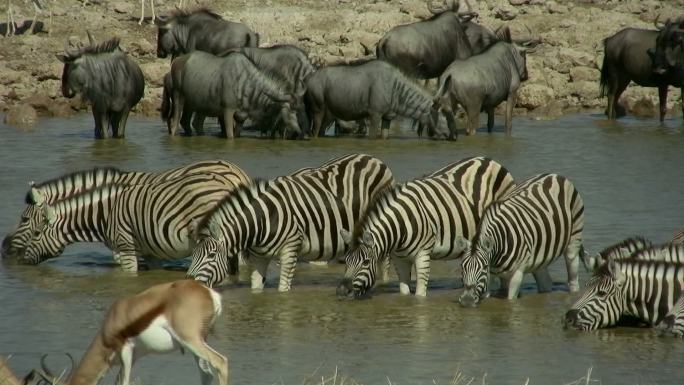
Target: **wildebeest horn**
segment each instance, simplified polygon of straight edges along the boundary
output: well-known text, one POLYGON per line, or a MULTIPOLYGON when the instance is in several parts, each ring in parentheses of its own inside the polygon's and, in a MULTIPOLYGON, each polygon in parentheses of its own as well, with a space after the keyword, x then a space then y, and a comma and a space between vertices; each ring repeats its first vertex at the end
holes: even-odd
POLYGON ((49 369, 45 361, 47 354, 44 354, 41 358, 40 362, 42 371, 49 377, 55 378, 53 377, 55 377, 49 369))

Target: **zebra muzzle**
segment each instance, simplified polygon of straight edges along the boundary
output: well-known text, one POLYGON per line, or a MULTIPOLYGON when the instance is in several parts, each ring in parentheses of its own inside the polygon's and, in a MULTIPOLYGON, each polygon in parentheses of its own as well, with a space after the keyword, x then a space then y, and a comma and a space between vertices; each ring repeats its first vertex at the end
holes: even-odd
POLYGON ((579 320, 579 310, 575 309, 570 309, 572 310, 567 311, 565 315, 563 320, 563 324, 564 328, 573 327, 577 327, 577 323, 579 320))

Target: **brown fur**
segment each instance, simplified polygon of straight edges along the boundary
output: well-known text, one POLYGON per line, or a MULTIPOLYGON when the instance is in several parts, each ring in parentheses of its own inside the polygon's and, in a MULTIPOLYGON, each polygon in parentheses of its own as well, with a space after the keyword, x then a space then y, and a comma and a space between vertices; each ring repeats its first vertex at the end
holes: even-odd
POLYGON ((8 366, 5 359, 0 359, 0 385, 22 385, 23 383, 12 371, 8 366))

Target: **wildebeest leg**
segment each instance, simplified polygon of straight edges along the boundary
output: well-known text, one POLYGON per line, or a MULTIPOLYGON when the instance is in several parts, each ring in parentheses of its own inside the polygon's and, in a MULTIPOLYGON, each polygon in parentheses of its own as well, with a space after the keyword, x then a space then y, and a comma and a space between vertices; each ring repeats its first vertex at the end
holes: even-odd
POLYGON ((491 133, 494 125, 494 107, 491 107, 486 110, 487 116, 487 128, 489 133, 491 133))
POLYGON ((391 121, 383 118, 381 122, 381 138, 384 139, 388 139, 389 137, 389 133, 390 125, 391 121))
POLYGON ((615 89, 609 88, 608 107, 608 119, 613 120, 617 119, 617 113, 618 103, 621 95, 629 84, 630 79, 616 78, 618 79, 614 79, 615 89))
POLYGON ((659 115, 660 122, 663 122, 667 111, 667 100, 668 86, 666 85, 662 85, 658 87, 659 97, 659 107, 660 117, 659 115))
POLYGON ((107 137, 107 132, 108 122, 107 117, 105 112, 98 109, 94 105, 92 111, 95 123, 95 139, 102 139, 107 137))
POLYGON ((475 135, 476 131, 479 126, 479 119, 481 107, 479 104, 470 104, 464 105, 467 115, 467 135, 475 135))
POLYGON ((680 97, 680 104, 683 116, 684 116, 684 88, 681 88, 680 91, 683 94, 680 97))
POLYGON ((314 137, 318 137, 322 126, 325 115, 325 111, 323 110, 319 110, 314 112, 313 121, 313 135, 314 137))
POLYGON ((234 115, 236 111, 231 109, 226 109, 223 113, 224 124, 225 128, 225 137, 228 139, 233 139, 235 136, 234 129, 235 123, 234 119, 234 115))
POLYGON ((198 135, 199 134, 203 134, 203 128, 204 122, 206 117, 203 115, 198 113, 194 113, 194 117, 192 120, 192 127, 198 135))
POLYGON ((175 136, 181 117, 182 113, 184 109, 184 98, 179 91, 174 91, 172 98, 172 116, 171 121, 169 125, 169 133, 171 136, 175 136))
POLYGON ((380 132, 380 128, 382 121, 382 116, 378 114, 371 114, 370 119, 369 138, 376 138, 379 136, 380 132))
MULTIPOLYGON (((184 109, 181 115, 180 124, 180 125, 183 129, 186 135, 192 135, 192 129, 191 122, 192 114, 194 114, 190 111, 187 111, 187 109, 184 109)), ((195 114, 195 119, 197 119, 198 114, 195 114)))
MULTIPOLYGON (((511 93, 508 98, 506 104, 505 130, 507 135, 511 135, 512 131, 512 120, 513 110, 515 106, 517 98, 515 93, 511 93)), ((493 110, 492 108, 491 117, 492 123, 493 125, 493 110)), ((489 130, 491 133, 491 128, 489 130)))
POLYGON ((118 132, 118 136, 119 138, 123 138, 125 137, 125 133, 127 122, 128 117, 130 112, 130 109, 126 108, 128 109, 123 110, 120 117, 119 121, 118 132))

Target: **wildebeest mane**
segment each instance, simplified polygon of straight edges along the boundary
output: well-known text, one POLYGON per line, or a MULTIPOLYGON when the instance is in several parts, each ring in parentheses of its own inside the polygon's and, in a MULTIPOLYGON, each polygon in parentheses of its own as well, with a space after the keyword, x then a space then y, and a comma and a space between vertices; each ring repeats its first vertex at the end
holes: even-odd
POLYGON ((204 16, 218 20, 222 20, 224 18, 222 16, 216 13, 205 7, 201 7, 193 10, 177 9, 171 12, 168 17, 167 21, 175 21, 179 23, 185 23, 189 21, 194 16, 204 16))
POLYGON ((99 44, 91 45, 83 47, 75 51, 66 51, 66 56, 64 57, 68 60, 74 60, 84 55, 93 55, 103 53, 108 53, 113 52, 119 49, 120 40, 117 36, 110 39, 99 44))

